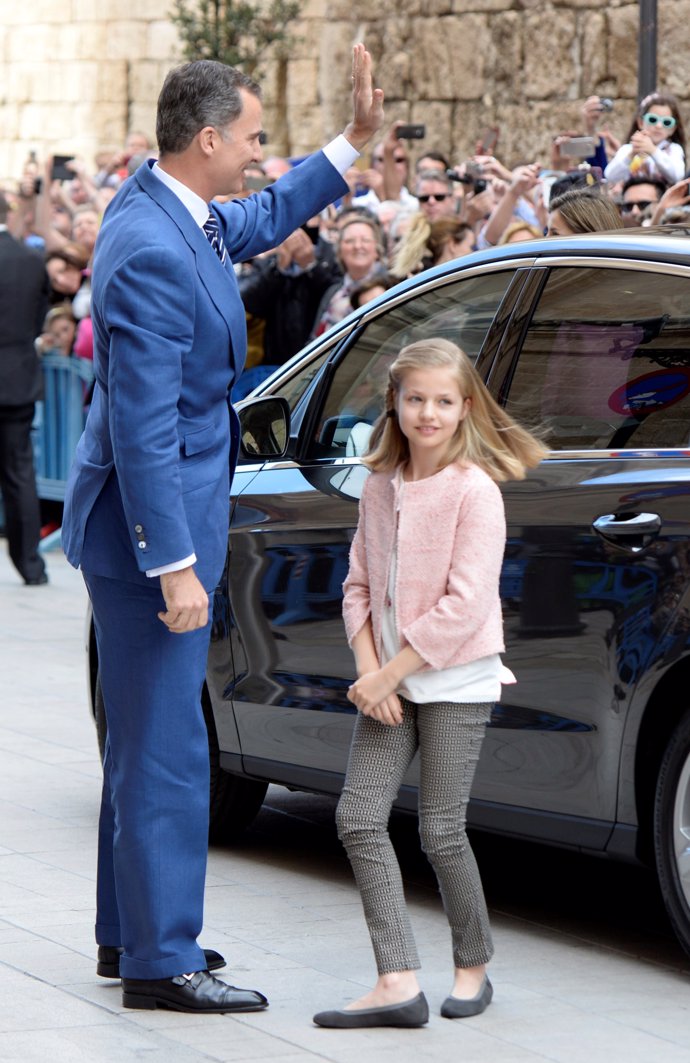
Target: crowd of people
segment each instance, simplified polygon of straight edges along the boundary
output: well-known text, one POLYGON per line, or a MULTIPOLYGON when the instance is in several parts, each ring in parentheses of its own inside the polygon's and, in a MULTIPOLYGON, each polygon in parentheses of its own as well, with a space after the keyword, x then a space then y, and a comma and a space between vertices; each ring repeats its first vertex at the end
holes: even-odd
MULTIPOLYGON (((494 131, 491 153, 482 141, 473 155, 460 160, 438 151, 424 151, 424 140, 404 139, 399 121, 346 175, 349 193, 265 255, 235 265, 246 313, 250 340, 246 369, 233 394, 237 400, 311 339, 400 280, 475 250, 540 237, 687 221, 690 215, 684 125, 676 97, 657 91, 641 101, 622 144, 609 129, 611 101, 593 95, 583 104, 580 128, 554 134, 549 158, 501 159, 500 138, 494 131), (409 148, 419 145, 415 159, 409 148)), ((62 163, 68 174, 56 179, 51 158, 41 165, 32 152, 17 185, 3 188, 11 206, 11 232, 43 253, 50 286, 50 307, 36 349, 92 359, 93 345, 90 323, 90 265, 100 221, 108 203, 142 160, 156 151, 146 134, 131 132, 121 150, 99 152, 90 168, 78 157, 62 163)), ((245 195, 270 184, 302 160, 271 156, 248 170, 245 195)))

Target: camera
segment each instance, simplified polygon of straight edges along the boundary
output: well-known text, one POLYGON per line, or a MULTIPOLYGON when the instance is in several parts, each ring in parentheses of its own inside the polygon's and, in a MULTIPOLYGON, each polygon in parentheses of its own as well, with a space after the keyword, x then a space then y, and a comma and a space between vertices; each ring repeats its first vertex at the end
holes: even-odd
POLYGON ((447 169, 446 174, 449 179, 472 188, 473 194, 477 195, 485 191, 487 187, 487 181, 483 178, 471 173, 467 173, 463 175, 458 174, 455 169, 447 169))
POLYGON ((396 137, 400 139, 423 139, 426 134, 426 128, 424 124, 407 124, 398 126, 395 133, 396 137))
POLYGON ((62 181, 72 180, 76 174, 66 165, 74 161, 74 156, 70 155, 53 155, 52 179, 62 181))
POLYGON ((600 104, 602 111, 609 112, 613 110, 614 104, 613 100, 610 98, 600 98, 600 104))

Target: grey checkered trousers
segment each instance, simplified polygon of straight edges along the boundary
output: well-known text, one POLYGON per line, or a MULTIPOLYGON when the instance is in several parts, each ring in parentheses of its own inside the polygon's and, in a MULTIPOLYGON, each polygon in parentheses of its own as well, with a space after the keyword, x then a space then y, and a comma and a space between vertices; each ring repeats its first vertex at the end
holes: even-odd
POLYGON ((379 974, 420 968, 420 964, 404 896, 400 867, 387 830, 391 807, 417 748, 420 752, 419 828, 422 847, 435 871, 451 931, 454 966, 462 968, 485 964, 494 954, 487 909, 477 865, 465 831, 467 805, 478 759, 493 704, 415 703, 400 698, 405 718, 399 726, 390 726, 358 713, 344 788, 336 812, 338 834, 347 851, 361 896, 379 974))

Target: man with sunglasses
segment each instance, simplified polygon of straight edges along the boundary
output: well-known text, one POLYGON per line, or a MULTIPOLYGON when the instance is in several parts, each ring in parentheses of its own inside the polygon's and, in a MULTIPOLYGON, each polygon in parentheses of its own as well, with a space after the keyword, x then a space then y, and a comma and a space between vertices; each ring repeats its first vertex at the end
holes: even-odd
POLYGON ((625 227, 639 227, 651 213, 665 191, 667 186, 662 181, 647 177, 631 177, 624 184, 622 190, 622 201, 618 207, 625 227))
POLYGON ((420 210, 430 223, 444 217, 454 216, 456 212, 456 204, 451 183, 445 174, 437 171, 424 171, 417 176, 415 191, 420 210))

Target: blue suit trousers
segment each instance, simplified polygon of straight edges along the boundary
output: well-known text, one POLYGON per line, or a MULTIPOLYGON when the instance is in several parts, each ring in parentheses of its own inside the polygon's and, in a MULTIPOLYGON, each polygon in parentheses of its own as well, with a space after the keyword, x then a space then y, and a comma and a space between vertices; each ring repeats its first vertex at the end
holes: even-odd
POLYGON ((186 634, 171 634, 156 614, 166 608, 157 578, 149 586, 83 573, 93 608, 103 695, 108 728, 99 832, 96 937, 98 944, 125 947, 119 968, 124 978, 159 979, 203 969, 206 961, 197 940, 203 924, 203 903, 208 841, 209 795, 208 739, 201 703, 211 625, 186 634))

